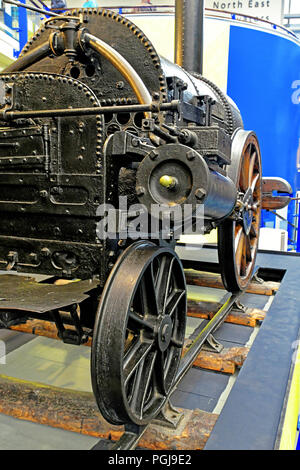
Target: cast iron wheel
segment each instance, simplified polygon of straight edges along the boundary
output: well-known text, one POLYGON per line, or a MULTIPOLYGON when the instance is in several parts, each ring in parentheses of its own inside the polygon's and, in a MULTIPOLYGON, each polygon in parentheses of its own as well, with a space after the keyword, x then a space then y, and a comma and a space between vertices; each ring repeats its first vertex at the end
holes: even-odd
POLYGON ((153 242, 141 241, 133 244, 125 250, 116 263, 105 285, 98 309, 93 336, 91 359, 91 374, 94 394, 100 410, 105 419, 113 424, 123 424, 132 422, 139 425, 146 424, 156 416, 169 396, 179 364, 185 335, 186 309, 186 288, 184 272, 180 261, 175 252, 167 247, 157 247, 153 242))
POLYGON ((236 183, 238 194, 237 205, 234 214, 220 225, 218 231, 218 252, 222 278, 225 288, 231 292, 237 292, 245 289, 251 279, 255 265, 258 243, 261 213, 262 197, 262 191, 261 158, 259 144, 257 138, 254 133, 240 129, 234 134, 232 145, 232 162, 228 169, 228 176, 236 183))

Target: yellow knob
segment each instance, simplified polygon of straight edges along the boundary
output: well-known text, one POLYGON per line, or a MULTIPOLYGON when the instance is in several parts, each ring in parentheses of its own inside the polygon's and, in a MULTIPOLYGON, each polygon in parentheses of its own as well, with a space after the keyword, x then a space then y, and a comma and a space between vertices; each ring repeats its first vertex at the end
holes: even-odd
POLYGON ((161 185, 168 189, 169 189, 173 188, 176 184, 176 178, 168 175, 162 175, 159 181, 161 185))

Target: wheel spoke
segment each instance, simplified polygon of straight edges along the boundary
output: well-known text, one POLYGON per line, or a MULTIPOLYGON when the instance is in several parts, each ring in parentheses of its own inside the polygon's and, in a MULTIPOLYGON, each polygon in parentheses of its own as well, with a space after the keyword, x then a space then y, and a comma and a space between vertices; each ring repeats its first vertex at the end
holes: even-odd
POLYGON ((135 330, 139 328, 137 327, 145 328, 148 330, 153 332, 154 330, 154 325, 149 322, 151 321, 146 320, 143 318, 137 313, 133 311, 130 311, 129 316, 130 325, 130 329, 133 331, 137 331, 135 330))
POLYGON ((159 350, 156 358, 156 362, 154 371, 155 371, 156 386, 158 387, 158 391, 163 395, 167 393, 165 385, 165 352, 159 350))
POLYGON ((157 302, 159 313, 164 313, 166 299, 168 295, 172 273, 172 269, 175 258, 171 258, 165 255, 162 260, 159 268, 159 272, 157 277, 156 290, 156 294, 157 302))
POLYGON ((156 351, 150 354, 141 361, 137 370, 133 385, 133 390, 130 402, 130 406, 133 411, 142 419, 142 415, 145 401, 150 385, 157 353, 156 351))
POLYGON ((258 234, 257 235, 257 231, 253 223, 252 224, 250 230, 250 236, 254 238, 257 238, 258 234))
POLYGON ((143 316, 149 314, 158 315, 158 305, 157 307, 155 288, 153 274, 151 265, 145 272, 141 280, 140 281, 140 285, 137 294, 140 298, 140 304, 141 312, 143 316))
POLYGON ((140 364, 145 358, 150 351, 153 345, 153 341, 144 341, 143 343, 139 337, 132 346, 127 352, 124 357, 123 365, 124 381, 125 386, 133 373, 140 364))
POLYGON ((256 150, 252 155, 250 159, 249 169, 249 173, 248 186, 251 186, 251 184, 253 176, 255 163, 257 158, 257 155, 256 150))
POLYGON ((174 337, 172 337, 170 341, 170 345, 171 343, 174 347, 178 348, 182 348, 184 344, 184 341, 180 341, 178 340, 174 337))
POLYGON ((243 239, 242 252, 240 268, 240 272, 241 276, 245 276, 246 274, 247 259, 246 250, 246 238, 247 238, 245 234, 243 234, 243 239))
POLYGON ((165 314, 172 316, 182 298, 185 296, 185 291, 175 289, 166 301, 165 314))
POLYGON ((167 359, 165 360, 164 369, 164 383, 168 382, 167 381, 167 377, 169 370, 171 366, 174 355, 173 347, 171 347, 170 349, 169 347, 167 359))
POLYGON ((241 172, 240 177, 240 188, 245 192, 248 188, 249 174, 250 156, 251 150, 251 145, 249 145, 243 157, 241 172))
POLYGON ((254 194, 255 188, 257 183, 260 178, 260 174, 258 172, 253 178, 251 182, 251 189, 254 194))
POLYGON ((244 241, 245 236, 242 227, 240 227, 240 229, 236 238, 236 251, 235 255, 236 259, 237 272, 240 273, 241 271, 242 259, 243 257, 244 241))
POLYGON ((245 238, 246 255, 246 260, 249 262, 251 262, 252 258, 252 253, 250 239, 250 235, 247 235, 245 238))

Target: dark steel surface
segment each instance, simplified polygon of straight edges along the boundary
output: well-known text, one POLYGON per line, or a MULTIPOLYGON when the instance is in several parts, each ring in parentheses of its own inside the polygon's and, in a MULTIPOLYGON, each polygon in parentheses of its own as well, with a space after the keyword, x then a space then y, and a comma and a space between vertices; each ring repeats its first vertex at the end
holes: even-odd
POLYGON ((87 293, 98 286, 100 282, 88 280, 76 282, 72 282, 65 285, 60 285, 40 283, 29 277, 8 274, 6 275, 0 275, 0 310, 18 310, 30 312, 43 313, 82 302, 89 297, 87 293))
POLYGON ((180 261, 171 249, 158 247, 150 242, 138 242, 127 249, 113 269, 103 292, 96 319, 93 337, 91 363, 93 391, 105 418, 114 425, 131 421, 138 425, 145 425, 155 417, 165 402, 171 390, 180 360, 185 334, 186 304, 185 277, 180 261))

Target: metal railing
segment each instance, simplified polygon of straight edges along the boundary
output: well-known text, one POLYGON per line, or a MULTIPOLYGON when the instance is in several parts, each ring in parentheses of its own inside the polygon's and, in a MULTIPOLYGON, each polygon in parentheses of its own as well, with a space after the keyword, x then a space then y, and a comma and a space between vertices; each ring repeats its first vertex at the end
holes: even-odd
POLYGON ((300 13, 296 14, 289 14, 291 13, 283 15, 285 20, 286 18, 287 22, 284 26, 290 30, 295 33, 300 33, 300 24, 297 24, 291 23, 291 20, 295 20, 299 19, 300 21, 300 13))

